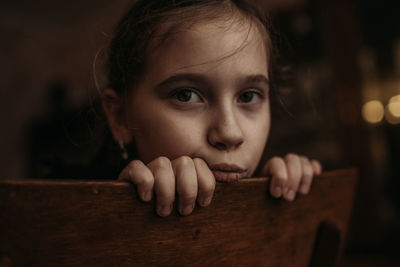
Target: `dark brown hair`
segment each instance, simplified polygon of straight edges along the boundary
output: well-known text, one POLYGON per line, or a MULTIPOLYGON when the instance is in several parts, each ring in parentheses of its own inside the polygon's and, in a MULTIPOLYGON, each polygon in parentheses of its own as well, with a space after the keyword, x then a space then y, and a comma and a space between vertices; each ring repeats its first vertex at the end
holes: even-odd
MULTIPOLYGON (((158 45, 167 39, 171 33, 175 32, 183 27, 189 27, 199 21, 211 19, 217 19, 227 14, 237 14, 238 10, 242 16, 260 27, 266 38, 269 58, 270 72, 273 72, 274 51, 270 36, 272 26, 269 17, 262 13, 260 8, 246 0, 138 0, 121 20, 116 30, 114 37, 111 42, 108 53, 108 60, 106 65, 108 78, 108 88, 112 88, 115 92, 121 95, 127 93, 138 80, 146 69, 146 59, 152 47, 156 46, 155 40, 157 40, 158 45)), ((273 73, 270 73, 270 80, 274 77, 273 73)))

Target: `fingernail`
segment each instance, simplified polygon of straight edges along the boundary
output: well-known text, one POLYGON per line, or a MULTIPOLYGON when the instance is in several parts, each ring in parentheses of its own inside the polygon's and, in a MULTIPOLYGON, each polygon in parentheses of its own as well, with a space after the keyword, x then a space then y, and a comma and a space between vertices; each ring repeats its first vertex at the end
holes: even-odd
POLYGON ((170 214, 171 210, 172 209, 168 206, 158 206, 157 209, 157 213, 161 216, 168 216, 170 214))
POLYGON ((143 201, 147 201, 146 202, 151 200, 152 196, 152 192, 150 191, 146 191, 148 192, 144 192, 142 197, 143 201))
POLYGON ((308 186, 304 184, 303 183, 300 187, 299 191, 303 194, 307 194, 308 192, 308 186))
POLYGON ((180 209, 180 214, 185 216, 190 214, 193 210, 194 209, 194 205, 188 205, 184 206, 184 207, 180 209))
POLYGON ((289 201, 293 201, 295 197, 295 192, 293 190, 289 190, 287 194, 287 198, 289 201))
POLYGON ((208 197, 200 200, 200 204, 202 207, 206 207, 206 206, 210 205, 212 198, 210 197, 208 197))
POLYGON ((282 190, 280 186, 276 186, 273 191, 274 198, 275 197, 281 197, 282 193, 282 190))

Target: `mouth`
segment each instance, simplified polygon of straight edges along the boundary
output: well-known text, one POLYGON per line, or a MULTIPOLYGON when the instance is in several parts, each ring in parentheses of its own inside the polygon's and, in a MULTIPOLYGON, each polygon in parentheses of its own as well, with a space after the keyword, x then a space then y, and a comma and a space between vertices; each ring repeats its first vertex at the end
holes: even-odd
POLYGON ((236 181, 245 177, 247 172, 243 169, 233 164, 221 163, 223 164, 216 164, 209 166, 211 171, 212 171, 216 180, 222 182, 231 182, 236 181))

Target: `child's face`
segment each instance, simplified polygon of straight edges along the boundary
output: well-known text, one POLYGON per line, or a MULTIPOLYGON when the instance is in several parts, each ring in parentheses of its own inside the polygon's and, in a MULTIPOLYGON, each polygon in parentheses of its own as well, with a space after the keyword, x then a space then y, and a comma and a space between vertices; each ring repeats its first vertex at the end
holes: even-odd
POLYGON ((257 167, 266 143, 270 127, 270 108, 268 94, 268 67, 265 43, 256 25, 249 30, 249 24, 229 21, 197 23, 192 27, 177 34, 153 51, 148 59, 146 72, 138 85, 133 88, 128 110, 128 125, 138 149, 140 159, 147 163, 160 156, 165 156, 172 160, 184 155, 205 160, 217 179, 227 181, 251 176, 257 167), (235 169, 241 174, 226 175, 222 172, 230 168, 235 169))

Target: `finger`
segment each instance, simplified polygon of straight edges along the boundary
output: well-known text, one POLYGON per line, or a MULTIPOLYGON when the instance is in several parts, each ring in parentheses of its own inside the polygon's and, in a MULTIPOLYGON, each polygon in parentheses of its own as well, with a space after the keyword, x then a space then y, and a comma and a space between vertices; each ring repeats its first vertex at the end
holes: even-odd
POLYGON ((172 168, 171 163, 169 159, 165 157, 159 157, 148 164, 148 166, 152 172, 154 176, 156 199, 156 210, 158 215, 163 216, 167 216, 171 213, 175 196, 175 177, 172 168))
POLYGON ((137 190, 140 197, 144 201, 150 201, 152 197, 153 188, 154 184, 154 176, 150 170, 142 161, 138 160, 133 160, 124 168, 119 177, 118 180, 123 180, 131 182, 137 186, 137 190))
POLYGON ((283 190, 286 184, 288 179, 288 175, 286 167, 286 165, 283 159, 279 157, 272 157, 267 163, 265 168, 263 172, 264 173, 271 176, 270 191, 271 195, 277 198, 281 197, 283 193, 283 190))
POLYGON ((299 156, 295 154, 289 154, 284 157, 288 174, 288 179, 286 185, 286 186, 283 191, 284 198, 289 201, 293 201, 295 198, 299 185, 302 174, 301 164, 299 156))
POLYGON ((313 175, 314 173, 312 165, 309 160, 305 157, 300 157, 301 164, 302 170, 302 174, 301 181, 300 183, 298 192, 302 194, 306 194, 309 192, 313 178, 313 175))
POLYGON ((196 169, 192 159, 187 156, 182 156, 172 161, 172 166, 175 174, 176 180, 176 189, 179 197, 178 210, 180 214, 185 216, 190 214, 194 208, 198 190, 196 169))
POLYGON ((312 160, 311 162, 313 169, 315 175, 320 175, 322 172, 322 166, 320 162, 316 160, 312 160))
POLYGON ((209 205, 211 203, 213 195, 215 190, 216 182, 215 178, 205 161, 199 158, 198 158, 193 159, 193 160, 197 174, 198 189, 198 193, 197 200, 200 206, 204 207, 209 205))

